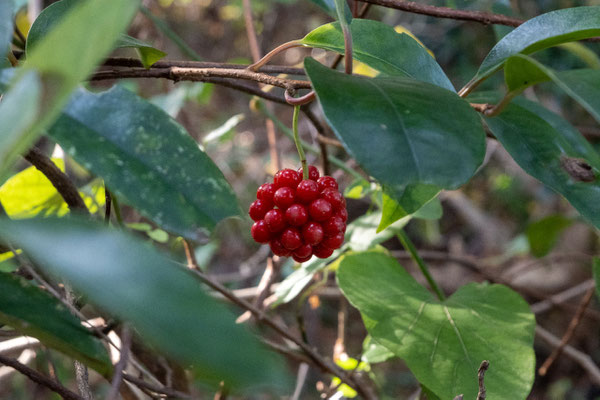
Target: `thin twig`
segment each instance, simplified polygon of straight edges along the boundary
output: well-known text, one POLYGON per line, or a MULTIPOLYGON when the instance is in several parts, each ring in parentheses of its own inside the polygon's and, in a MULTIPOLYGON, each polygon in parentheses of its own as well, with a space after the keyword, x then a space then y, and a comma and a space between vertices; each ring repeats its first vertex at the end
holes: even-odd
POLYGON ((309 368, 308 364, 304 363, 301 363, 298 368, 298 370, 295 389, 290 399, 291 400, 299 400, 306 378, 308 374, 309 368))
POLYGON ((523 23, 525 20, 487 12, 477 11, 459 10, 450 8, 421 4, 413 1, 395 0, 361 0, 361 1, 390 8, 396 9, 407 12, 425 15, 434 17, 477 22, 485 25, 494 24, 510 26, 516 27, 523 23))
POLYGON ((548 298, 539 302, 535 303, 531 305, 531 311, 535 314, 539 314, 551 309, 553 306, 558 305, 567 301, 595 287, 595 279, 589 279, 575 286, 571 287, 548 298))
POLYGON ((576 313, 570 322, 566 331, 559 344, 538 370, 538 374, 541 376, 545 376, 549 368, 561 353, 566 345, 572 337, 581 320, 582 315, 589 304, 595 292, 596 288, 592 286, 587 292, 581 302, 576 313))
MULTIPOLYGON (((565 345, 562 350, 564 354, 576 362, 588 373, 591 380, 595 385, 600 385, 600 370, 589 355, 582 352, 569 345, 565 345)), ((535 331, 536 335, 554 347, 560 346, 561 340, 557 337, 539 325, 537 325, 535 331)))
MULTIPOLYGON (((313 363, 324 371, 339 377, 345 383, 357 391, 364 399, 374 399, 373 394, 355 379, 330 361, 323 358, 318 352, 291 333, 289 328, 280 324, 266 315, 263 311, 250 303, 237 297, 229 290, 199 270, 197 262, 194 255, 191 251, 186 251, 186 256, 188 256, 188 265, 191 273, 202 282, 214 290, 220 293, 234 304, 251 312, 258 320, 271 328, 279 334, 294 343, 310 358, 313 363)), ((184 240, 184 247, 186 242, 184 240)))
POLYGON ((14 359, 0 355, 0 363, 13 368, 34 382, 43 386, 60 395, 64 400, 84 400, 81 396, 71 391, 57 382, 45 376, 39 372, 21 363, 14 359))
POLYGON ((144 388, 152 392, 167 395, 165 396, 181 399, 193 399, 193 397, 185 393, 171 389, 167 387, 152 384, 141 379, 133 376, 123 372, 123 379, 141 388, 144 388))
POLYGON ((71 211, 76 211, 90 214, 84 202, 77 189, 68 176, 57 167, 48 156, 47 156, 38 149, 34 147, 29 150, 23 157, 45 175, 68 205, 71 211))
POLYGON ((120 356, 119 360, 115 366, 114 370, 114 374, 112 379, 110 391, 106 397, 106 400, 112 400, 117 399, 118 394, 119 390, 123 377, 123 373, 127 365, 129 359, 129 355, 131 344, 131 331, 129 327, 125 325, 122 330, 120 340, 121 338, 120 356))
POLYGON ((478 370, 478 382, 479 392, 478 390, 477 400, 485 400, 486 398, 486 389, 484 384, 484 380, 485 374, 487 370, 489 367, 489 361, 485 360, 480 364, 480 366, 478 370))
POLYGON ((104 190, 105 188, 105 223, 108 224, 110 223, 111 209, 112 200, 112 196, 109 190, 108 190, 105 185, 104 190))

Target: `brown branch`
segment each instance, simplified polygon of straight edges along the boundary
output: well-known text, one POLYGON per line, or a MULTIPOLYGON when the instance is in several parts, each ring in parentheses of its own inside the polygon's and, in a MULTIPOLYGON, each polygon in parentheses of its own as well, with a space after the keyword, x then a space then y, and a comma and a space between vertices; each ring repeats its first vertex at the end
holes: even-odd
POLYGON ((0 363, 13 368, 34 382, 43 386, 60 395, 64 400, 84 400, 79 395, 71 391, 57 382, 45 376, 39 372, 21 363, 14 359, 0 355, 0 363))
POLYGON ((123 378, 123 374, 126 367, 129 359, 129 355, 131 347, 131 331, 129 327, 125 325, 122 329, 121 336, 121 341, 120 356, 119 360, 115 366, 114 374, 112 379, 110 391, 106 397, 106 400, 112 400, 117 399, 118 394, 123 378))
MULTIPOLYGON (((176 60, 162 60, 153 64, 150 69, 167 69, 172 67, 191 68, 197 68, 201 69, 212 68, 235 69, 243 70, 248 68, 248 65, 240 64, 223 63, 215 62, 194 61, 176 60)), ((265 65, 260 68, 260 72, 268 74, 274 74, 305 75, 304 69, 279 65, 265 65)), ((116 57, 105 60, 102 66, 117 67, 143 68, 144 66, 139 59, 116 57)))
POLYGON ((486 12, 478 11, 458 10, 445 7, 439 7, 430 5, 420 4, 416 2, 399 0, 362 0, 363 2, 382 6, 412 13, 420 14, 440 18, 444 18, 482 23, 486 25, 493 24, 503 25, 516 27, 523 23, 524 20, 503 15, 486 12))
POLYGON ((566 345, 572 337, 578 326, 585 310, 589 304, 595 292, 595 287, 591 287, 587 292, 581 302, 564 335, 559 344, 545 361, 539 369, 538 372, 540 376, 545 376, 549 368, 561 353, 566 345))
POLYGON ((90 77, 91 81, 111 79, 132 78, 163 78, 175 81, 206 81, 206 78, 229 78, 247 80, 292 90, 299 89, 311 89, 310 82, 301 80, 285 79, 273 76, 260 72, 255 72, 245 69, 209 68, 194 68, 170 67, 168 68, 147 69, 141 68, 133 68, 118 70, 107 70, 99 71, 90 77))
POLYGON ((34 147, 29 150, 29 152, 24 155, 24 158, 44 174, 56 189, 72 211, 77 211, 89 214, 87 207, 84 202, 77 189, 68 176, 57 167, 48 156, 47 156, 38 149, 34 147))
POLYGON ((261 322, 268 326, 283 337, 293 342, 306 354, 313 364, 317 366, 324 371, 338 377, 342 381, 355 390, 364 398, 368 400, 375 398, 368 388, 364 387, 360 382, 330 361, 323 358, 320 354, 307 344, 292 334, 289 328, 280 324, 266 315, 263 311, 245 300, 239 298, 229 290, 199 270, 198 265, 188 243, 184 240, 184 245, 186 248, 186 255, 190 272, 202 282, 214 290, 220 293, 234 304, 251 312, 259 322, 261 322))
POLYGON ((123 379, 141 388, 143 388, 155 393, 163 394, 169 397, 180 399, 194 399, 189 395, 179 391, 174 390, 164 386, 155 385, 133 376, 123 372, 123 379))
POLYGON ((489 367, 489 361, 485 360, 480 364, 480 366, 478 370, 478 385, 479 389, 477 397, 477 400, 485 400, 486 398, 486 389, 484 383, 484 377, 486 372, 489 367))

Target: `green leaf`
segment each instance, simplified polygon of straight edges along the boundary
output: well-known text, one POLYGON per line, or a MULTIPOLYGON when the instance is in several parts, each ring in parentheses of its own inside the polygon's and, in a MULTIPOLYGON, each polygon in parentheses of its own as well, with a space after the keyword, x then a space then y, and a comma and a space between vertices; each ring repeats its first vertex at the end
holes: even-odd
POLYGON ((12 37, 13 29, 13 23, 14 9, 13 0, 3 0, 0 4, 0 55, 3 56, 8 49, 9 44, 12 37))
MULTIPOLYGON (((111 50, 119 35, 126 27, 137 9, 140 0, 128 1, 118 0, 90 1, 82 1, 70 10, 53 29, 39 39, 33 50, 27 52, 27 59, 22 70, 13 86, 23 85, 32 86, 32 69, 39 73, 38 88, 29 91, 28 98, 31 103, 35 97, 42 103, 38 106, 21 107, 25 104, 20 104, 20 111, 4 118, 0 118, 0 126, 10 126, 11 134, 5 140, 10 142, 9 148, 0 144, 0 177, 4 176, 8 169, 24 150, 31 145, 42 129, 53 122, 75 88, 111 50), (16 127, 12 120, 24 111, 29 115, 29 123, 16 127)), ((13 104, 5 107, 19 107, 13 104)))
POLYGON ((222 174, 206 154, 200 150, 184 128, 157 107, 122 88, 115 87, 108 91, 96 94, 81 90, 77 91, 59 119, 49 130, 49 135, 59 143, 71 156, 85 167, 105 180, 109 188, 146 216, 167 230, 192 239, 199 239, 203 229, 212 229, 221 219, 241 213, 234 193, 222 174))
POLYGON ((581 43, 577 42, 568 42, 570 43, 565 43, 558 46, 559 47, 566 50, 577 57, 586 64, 589 68, 596 69, 600 69, 600 57, 592 50, 588 47, 581 43))
MULTIPOLYGON (((245 387, 263 384, 283 384, 287 382, 284 366, 276 355, 265 350, 255 338, 240 325, 234 323, 235 316, 223 305, 208 296, 204 288, 184 267, 169 259, 149 245, 125 233, 87 220, 71 218, 49 218, 14 221, 0 218, 0 236, 21 248, 45 272, 64 279, 92 303, 119 319, 130 322, 143 339, 185 365, 194 365, 202 380, 216 385, 223 380, 234 387, 245 387)), ((48 323, 53 319, 43 318, 48 323)))
POLYGON ((442 399, 452 399, 460 393, 467 399, 475 399, 478 393, 477 370, 482 360, 490 360, 490 367, 484 379, 489 398, 511 400, 526 399, 533 383, 535 367, 535 356, 533 346, 535 319, 526 302, 515 292, 505 286, 472 283, 462 287, 449 298, 441 303, 419 284, 393 258, 373 251, 348 255, 341 262, 337 275, 338 283, 345 296, 361 313, 366 327, 373 339, 402 358, 419 381, 442 399))
POLYGON ((594 280, 595 278, 596 288, 596 293, 600 298, 600 258, 598 257, 594 257, 593 262, 593 267, 592 265, 594 280))
MULTIPOLYGON (((52 4, 43 10, 35 21, 30 30, 27 39, 27 44, 26 49, 28 54, 46 34, 75 7, 81 3, 89 0, 62 0, 52 4)), ((138 52, 141 61, 144 67, 148 68, 157 61, 163 58, 167 54, 159 50, 144 42, 125 34, 121 34, 115 46, 118 48, 135 48, 138 52)))
POLYGON ((0 106, 0 181, 5 179, 6 171, 18 157, 20 153, 28 147, 32 139, 31 130, 36 123, 36 119, 41 106, 42 88, 42 84, 36 71, 28 71, 19 78, 20 79, 13 84, 3 96, 0 106))
POLYGON ((574 221, 561 215, 551 215, 535 222, 529 225, 526 230, 526 234, 530 245, 531 253, 536 257, 542 257, 549 253, 551 249, 555 246, 562 231, 571 225, 574 221))
MULTIPOLYGON (((335 19, 339 18, 338 17, 335 0, 309 0, 321 8, 330 16, 335 19)), ((352 13, 347 3, 344 8, 344 14, 346 21, 352 21, 352 13)))
POLYGON ((385 78, 369 78, 347 75, 329 69, 308 57, 305 61, 305 68, 320 101, 326 118, 345 147, 364 169, 397 197, 401 197, 408 185, 413 184, 433 185, 442 188, 456 188, 469 180, 483 160, 485 152, 485 135, 479 117, 469 104, 454 93, 430 84, 403 77, 385 78))
POLYGON ((347 28, 351 23, 353 19, 352 14, 349 9, 348 4, 346 0, 334 0, 336 12, 336 16, 343 29, 347 29, 347 28))
POLYGON ((509 58, 506 63, 505 68, 505 80, 510 91, 519 92, 531 85, 545 81, 551 80, 590 113, 596 120, 600 122, 600 70, 590 69, 579 69, 561 72, 556 72, 533 59, 529 57, 521 55, 517 55, 509 58))
POLYGON ((135 48, 140 56, 140 60, 145 68, 150 68, 153 64, 161 59, 167 55, 167 54, 159 50, 144 42, 130 36, 122 34, 118 42, 116 47, 121 48, 135 48))
POLYGON ((395 354, 380 344, 374 341, 369 334, 365 339, 363 343, 363 352, 361 360, 366 362, 370 364, 374 364, 384 362, 391 358, 395 357, 395 354))
POLYGON ((600 6, 589 6, 563 9, 542 14, 525 22, 509 33, 498 42, 483 61, 474 79, 481 80, 501 68, 503 64, 509 57, 518 53, 528 54, 563 43, 580 40, 600 35, 600 6))
POLYGON ((89 331, 83 327, 80 321, 75 317, 56 299, 45 292, 25 281, 7 273, 0 273, 0 322, 11 326, 23 334, 38 338, 42 343, 82 362, 105 376, 109 376, 112 370, 112 366, 106 350, 102 343, 89 331))
POLYGON ((516 99, 504 109, 500 115, 486 120, 487 125, 517 163, 529 174, 563 195, 581 214, 585 218, 598 228, 600 227, 600 214, 596 205, 600 203, 600 185, 596 176, 600 170, 600 157, 580 133, 565 120, 536 103, 521 99, 516 99))
POLYGON ((391 197, 384 191, 382 195, 382 217, 376 232, 382 231, 396 221, 411 214, 415 215, 428 204, 433 203, 432 210, 425 210, 421 214, 427 219, 436 219, 441 217, 441 204, 432 201, 439 192, 438 188, 434 186, 417 184, 415 185, 409 185, 404 192, 401 197, 397 200, 391 197), (436 218, 438 211, 440 215, 436 218), (435 204, 439 205, 436 208, 435 204))
MULTIPOLYGON (((362 19, 354 19, 350 26, 353 39, 353 57, 388 76, 403 76, 434 84, 452 91, 456 90, 441 68, 425 48, 407 34, 399 34, 392 27, 377 21, 362 19)), ((344 54, 344 42, 341 28, 339 23, 331 23, 322 26, 309 33, 301 42, 308 46, 320 48, 344 54)))

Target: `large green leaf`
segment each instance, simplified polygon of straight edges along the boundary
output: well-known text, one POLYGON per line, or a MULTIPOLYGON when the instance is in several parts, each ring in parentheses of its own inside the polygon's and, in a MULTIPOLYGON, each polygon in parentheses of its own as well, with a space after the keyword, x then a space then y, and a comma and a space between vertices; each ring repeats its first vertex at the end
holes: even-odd
POLYGON ((123 232, 87 220, 70 218, 49 218, 14 221, 0 218, 0 237, 21 248, 44 271, 69 282, 75 290, 82 293, 89 301, 117 318, 128 321, 145 340, 186 365, 193 365, 199 373, 199 378, 214 385, 223 380, 234 387, 246 387, 264 384, 279 385, 287 383, 285 369, 276 355, 267 351, 240 325, 235 324, 233 314, 223 305, 210 298, 200 283, 180 264, 169 259, 149 245, 123 232))
POLYGON ((505 68, 505 78, 509 91, 519 92, 531 85, 545 81, 551 80, 584 108, 600 123, 600 70, 590 69, 579 69, 560 72, 556 72, 533 59, 527 56, 521 55, 517 55, 509 58, 506 63, 505 68))
MULTIPOLYGON (((31 79, 31 69, 38 71, 41 80, 37 92, 41 92, 41 103, 33 117, 33 121, 16 129, 13 125, 13 120, 19 112, 0 119, 0 126, 11 126, 10 138, 4 138, 12 144, 8 147, 0 146, 0 177, 4 176, 11 165, 26 148, 30 146, 43 129, 53 121, 67 101, 70 94, 75 88, 109 52, 121 33, 126 27, 137 9, 139 1, 112 0, 94 1, 86 0, 71 9, 57 25, 40 39, 34 49, 28 53, 24 68, 12 85, 17 86, 31 79)), ((31 115, 33 107, 25 112, 31 115)), ((5 107, 15 107, 15 105, 8 105, 5 107)))
POLYGON ((528 173, 561 194, 588 220, 596 227, 600 227, 600 211, 597 206, 600 202, 600 185, 597 178, 600 168, 600 157, 586 140, 565 120, 536 103, 521 99, 516 99, 504 109, 500 116, 485 119, 490 129, 518 164, 528 173))
POLYGON ((7 51, 10 40, 12 36, 13 28, 13 21, 14 9, 13 0, 3 0, 0 4, 0 55, 4 56, 5 51, 7 51))
POLYGON ((528 54, 562 43, 584 39, 600 35, 600 6, 589 6, 564 9, 543 14, 527 21, 506 35, 493 48, 483 61, 474 79, 479 80, 484 78, 501 68, 507 58, 517 53, 528 54))
POLYGON ((107 377, 113 368, 106 349, 93 334, 82 326, 81 322, 70 313, 59 301, 40 289, 23 280, 6 273, 0 273, 0 322, 11 326, 23 334, 38 338, 44 344, 79 360, 107 377))
MULTIPOLYGON (((27 53, 31 52, 37 45, 43 37, 77 5, 88 0, 62 0, 52 4, 43 10, 35 21, 30 30, 27 39, 27 53)), ((148 68, 154 63, 164 57, 166 53, 154 48, 148 44, 125 34, 121 34, 118 39, 115 46, 119 48, 135 48, 138 52, 143 65, 148 68)))
POLYGON ((431 84, 404 77, 384 78, 370 78, 346 75, 329 69, 308 57, 305 62, 305 68, 320 101, 326 118, 336 134, 348 151, 365 170, 400 199, 409 184, 420 184, 433 185, 442 188, 456 188, 469 180, 483 160, 485 149, 485 135, 479 117, 469 104, 454 93, 431 84))
POLYGON ((489 360, 491 365, 484 379, 489 399, 517 400, 526 398, 534 380, 535 360, 533 345, 535 319, 525 301, 516 293, 503 285, 471 284, 465 285, 442 303, 413 279, 395 259, 378 252, 365 252, 347 255, 341 262, 337 274, 338 283, 344 294, 353 305, 359 309, 366 327, 373 339, 403 359, 419 381, 443 400, 450 400, 462 393, 466 399, 475 399, 478 393, 477 370, 482 360, 489 360))
MULTIPOLYGON (((350 26, 353 39, 353 57, 386 75, 393 76, 405 76, 434 84, 453 91, 454 87, 441 68, 425 48, 407 34, 399 34, 392 27, 377 21, 361 19, 354 19, 350 26)), ((340 24, 336 22, 324 25, 310 32, 301 42, 308 46, 320 48, 344 54, 344 42, 340 24)))
POLYGON ((116 87, 108 91, 96 94, 81 90, 77 91, 59 119, 49 130, 49 135, 54 139, 74 158, 95 174, 105 179, 108 187, 149 218, 168 230, 193 239, 198 239, 203 228, 212 229, 221 219, 241 213, 234 193, 220 171, 180 125, 159 108, 120 87, 116 87))

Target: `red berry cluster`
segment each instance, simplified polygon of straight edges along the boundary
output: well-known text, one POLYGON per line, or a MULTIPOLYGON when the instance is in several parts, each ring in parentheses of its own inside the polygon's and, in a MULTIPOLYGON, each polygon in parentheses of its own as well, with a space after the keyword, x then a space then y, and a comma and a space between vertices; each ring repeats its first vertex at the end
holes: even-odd
POLYGON ((257 189, 257 200, 250 205, 249 214, 255 222, 251 229, 252 236, 257 243, 268 243, 274 255, 290 257, 301 263, 309 260, 313 254, 320 258, 327 258, 342 245, 348 216, 344 197, 338 191, 338 185, 335 179, 329 176, 320 177, 317 168, 311 165, 309 169, 309 180, 302 180, 302 170, 283 169, 275 174, 273 183, 265 183, 257 189))

